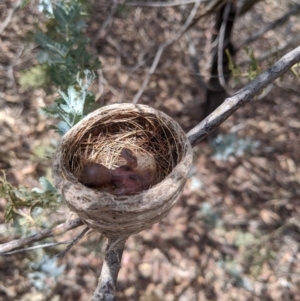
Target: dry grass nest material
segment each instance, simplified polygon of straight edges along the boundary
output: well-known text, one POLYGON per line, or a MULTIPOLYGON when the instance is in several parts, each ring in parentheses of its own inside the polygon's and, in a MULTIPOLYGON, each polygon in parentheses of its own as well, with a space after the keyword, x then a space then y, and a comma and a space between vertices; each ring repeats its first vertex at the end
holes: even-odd
POLYGON ((179 197, 188 176, 193 156, 192 148, 183 130, 174 120, 163 113, 144 105, 122 104, 116 104, 101 108, 90 114, 65 134, 56 152, 53 162, 53 176, 55 185, 66 201, 70 209, 74 212, 90 227, 102 233, 108 237, 128 236, 141 231, 162 219, 169 211, 179 197), (113 169, 124 164, 124 158, 120 157, 120 151, 125 148, 129 149, 135 154, 142 153, 155 159, 157 180, 149 188, 132 195, 116 195, 107 190, 89 188, 81 183, 76 176, 87 162, 94 162, 103 164, 108 168, 113 169))
POLYGON ((144 153, 154 158, 156 163, 157 177, 157 183, 164 179, 173 169, 181 159, 182 147, 174 135, 175 134, 167 121, 157 114, 131 109, 126 109, 118 112, 112 111, 111 114, 108 112, 98 120, 90 120, 90 124, 84 129, 84 136, 81 130, 76 135, 72 144, 65 155, 65 159, 69 166, 71 172, 73 172, 76 176, 87 162, 93 162, 100 163, 110 169, 114 169, 124 164, 124 160, 120 157, 121 149, 126 148, 132 150, 134 154, 144 153))

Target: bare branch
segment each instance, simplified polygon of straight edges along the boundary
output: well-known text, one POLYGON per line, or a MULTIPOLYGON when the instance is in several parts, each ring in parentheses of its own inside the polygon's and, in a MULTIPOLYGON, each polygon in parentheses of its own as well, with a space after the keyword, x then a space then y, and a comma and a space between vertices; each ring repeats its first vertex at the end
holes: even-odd
POLYGON ((20 0, 18 0, 15 4, 13 8, 9 9, 9 10, 6 17, 2 23, 1 25, 0 23, 0 35, 2 35, 2 34, 5 29, 9 24, 13 16, 13 15, 15 12, 19 7, 22 1, 20 0))
POLYGON ((229 0, 211 0, 207 2, 205 3, 207 3, 201 11, 201 13, 193 19, 189 26, 187 27, 186 31, 187 31, 196 25, 200 20, 206 16, 210 15, 217 11, 226 4, 229 0))
POLYGON ((103 39, 106 34, 107 36, 107 31, 110 29, 106 29, 110 27, 113 21, 113 17, 117 10, 118 6, 118 1, 114 0, 112 4, 111 9, 106 19, 102 25, 100 29, 97 33, 93 43, 94 48, 96 44, 99 39, 103 39))
POLYGON ((229 41, 224 42, 225 38, 225 33, 230 12, 232 3, 228 2, 225 6, 224 12, 222 17, 223 19, 218 37, 218 58, 217 67, 220 85, 224 88, 225 92, 227 89, 227 85, 224 76, 223 63, 224 43, 225 45, 229 43, 229 41))
POLYGON ((194 42, 191 38, 189 33, 188 31, 185 35, 186 40, 188 45, 188 51, 189 53, 192 66, 193 69, 196 76, 197 84, 203 91, 207 91, 207 87, 204 79, 200 72, 199 67, 199 62, 198 60, 196 48, 194 42))
MULTIPOLYGON (((272 56, 280 54, 282 51, 286 50, 289 46, 297 44, 300 40, 300 34, 296 34, 298 35, 292 36, 286 40, 284 44, 277 46, 276 46, 272 48, 268 51, 264 53, 260 56, 256 58, 255 58, 257 62, 261 62, 271 58, 272 56)), ((250 64, 252 61, 250 58, 243 61, 238 65, 243 66, 250 64)))
POLYGON ((237 6, 238 4, 238 8, 237 15, 240 16, 244 14, 250 10, 257 2, 258 2, 263 0, 245 0, 241 1, 242 0, 238 1, 237 6))
POLYGON ((62 224, 56 226, 52 229, 47 229, 43 230, 36 234, 23 238, 14 240, 7 243, 1 244, 0 245, 0 251, 1 253, 10 251, 41 240, 46 238, 55 236, 63 234, 68 231, 83 225, 83 223, 79 218, 75 218, 77 219, 70 220, 62 224))
POLYGON ((85 227, 83 231, 71 241, 70 241, 68 245, 64 251, 57 255, 57 257, 63 258, 68 251, 85 235, 90 229, 89 227, 85 227))
POLYGON ((21 253, 25 252, 42 248, 53 247, 59 245, 65 244, 69 244, 73 242, 71 241, 63 241, 65 242, 48 243, 42 244, 35 246, 29 247, 8 252, 0 252, 0 255, 11 255, 19 253, 21 253))
POLYGON ((90 301, 117 301, 115 295, 117 279, 119 270, 121 265, 121 261, 124 248, 127 238, 109 238, 108 243, 107 250, 102 268, 100 277, 99 278, 97 287, 94 293, 94 295, 90 301))
POLYGON ((196 2, 196 0, 181 0, 177 1, 175 0, 175 1, 157 2, 146 2, 134 1, 126 3, 124 4, 131 6, 152 7, 169 7, 182 5, 191 4, 196 2))
POLYGON ((255 96, 259 94, 261 90, 266 87, 276 79, 288 71, 295 64, 300 61, 300 47, 298 47, 293 50, 282 57, 281 59, 251 82, 245 87, 237 92, 236 94, 228 98, 212 113, 191 130, 188 134, 188 137, 193 147, 194 146, 206 137, 231 115, 240 107, 245 104, 249 102, 255 96))
POLYGON ((238 49, 242 48, 250 44, 259 38, 268 31, 274 29, 279 26, 288 21, 289 17, 298 13, 299 13, 300 9, 300 4, 295 4, 292 8, 291 10, 290 10, 284 15, 276 20, 272 23, 269 24, 265 27, 259 30, 251 36, 245 40, 239 45, 238 44, 237 49, 238 49))
POLYGON ((184 24, 179 31, 173 38, 168 41, 167 41, 160 45, 154 59, 150 69, 146 77, 143 82, 141 87, 135 96, 132 103, 136 104, 139 100, 140 97, 143 93, 150 80, 151 75, 154 73, 158 64, 164 49, 172 44, 182 36, 185 32, 191 23, 195 16, 198 8, 201 3, 202 0, 197 0, 189 15, 189 16, 184 24))
POLYGON ((132 67, 129 73, 125 83, 123 85, 122 90, 119 97, 118 98, 118 102, 122 103, 124 98, 125 93, 127 88, 127 85, 130 79, 137 70, 144 65, 147 61, 151 59, 151 57, 144 59, 144 55, 145 56, 147 52, 145 50, 145 52, 141 54, 143 55, 139 55, 140 59, 139 57, 138 61, 135 66, 132 67))

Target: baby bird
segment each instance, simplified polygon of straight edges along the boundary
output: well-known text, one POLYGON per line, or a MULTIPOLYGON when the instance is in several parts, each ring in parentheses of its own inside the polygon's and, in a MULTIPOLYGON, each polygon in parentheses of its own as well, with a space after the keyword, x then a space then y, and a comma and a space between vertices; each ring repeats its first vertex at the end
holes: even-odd
MULTIPOLYGON (((126 162, 125 164, 113 170, 108 168, 101 164, 90 162, 85 165, 81 171, 78 178, 80 182, 86 186, 93 188, 100 188, 106 185, 112 185, 113 189, 111 194, 120 195, 132 195, 147 189, 154 183, 154 173, 149 170, 149 166, 138 166, 138 157, 129 149, 123 148, 120 155, 126 162)), ((155 164, 154 158, 151 158, 150 163, 155 164)))

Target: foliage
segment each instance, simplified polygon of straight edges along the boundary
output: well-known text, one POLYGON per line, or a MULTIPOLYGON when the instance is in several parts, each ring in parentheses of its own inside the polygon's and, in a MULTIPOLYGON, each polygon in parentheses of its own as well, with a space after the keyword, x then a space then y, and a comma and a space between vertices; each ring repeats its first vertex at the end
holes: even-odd
POLYGON ((83 18, 87 15, 84 10, 84 6, 79 0, 70 0, 68 1, 59 1, 54 5, 49 1, 43 1, 43 10, 48 18, 46 25, 47 31, 44 33, 40 30, 36 33, 35 38, 41 49, 38 54, 38 60, 42 67, 38 66, 34 66, 23 74, 20 80, 21 85, 31 86, 35 87, 40 86, 44 88, 49 92, 50 85, 54 85, 64 91, 66 91, 70 85, 76 85, 76 80, 78 72, 83 77, 83 71, 87 69, 94 70, 99 68, 100 64, 99 60, 86 50, 90 41, 85 35, 84 31, 86 24, 83 18), (36 74, 41 72, 43 71, 40 78, 36 82, 36 74))
POLYGON ((243 49, 245 51, 248 58, 249 58, 250 62, 247 66, 247 71, 243 72, 240 67, 235 64, 233 58, 228 49, 226 49, 226 53, 228 60, 228 65, 229 69, 231 72, 233 79, 238 80, 242 77, 246 77, 247 79, 251 81, 252 80, 260 74, 260 67, 255 55, 253 49, 247 47, 243 49))
MULTIPOLYGON (((6 223, 15 219, 16 215, 24 215, 19 212, 18 209, 23 208, 28 208, 31 213, 34 208, 46 208, 52 207, 59 206, 61 202, 61 199, 55 188, 45 177, 40 177, 40 183, 43 189, 35 188, 31 190, 23 186, 15 187, 8 182, 5 175, 3 171, 3 175, 0 179, 0 197, 5 197, 8 201, 5 212, 5 217, 6 223)), ((29 214, 27 217, 32 223, 33 221, 29 214)))
POLYGON ((58 88, 59 98, 55 100, 55 103, 42 109, 41 112, 49 117, 59 117, 60 121, 57 126, 52 126, 62 135, 66 132, 86 115, 94 109, 95 96, 87 90, 95 78, 95 74, 92 70, 99 68, 100 64, 97 58, 93 57, 86 49, 89 43, 89 39, 82 33, 86 25, 83 18, 86 14, 82 3, 77 0, 71 0, 67 1, 58 1, 54 7, 50 1, 44 1, 44 12, 48 15, 50 20, 47 24, 47 33, 38 32, 35 37, 42 49, 38 55, 39 63, 48 65, 47 70, 49 79, 58 88))
MULTIPOLYGON (((73 126, 85 116, 94 109, 95 97, 88 89, 95 78, 95 73, 89 70, 94 70, 100 67, 100 61, 86 50, 90 40, 84 34, 84 30, 86 26, 84 19, 86 15, 85 10, 85 5, 78 0, 56 1, 54 6, 50 0, 41 0, 40 3, 44 12, 48 19, 46 26, 46 32, 39 31, 36 35, 36 40, 39 44, 41 49, 38 54, 38 60, 40 64, 33 67, 23 73, 20 79, 20 85, 24 87, 31 86, 36 87, 43 86, 48 93, 53 85, 58 91, 60 97, 55 100, 55 103, 40 110, 45 116, 59 118, 59 124, 50 126, 63 135, 73 126)), ((23 186, 15 187, 8 183, 4 174, 0 179, 0 196, 5 197, 8 201, 5 214, 6 221, 13 221, 17 216, 21 216, 33 224, 35 223, 33 218, 34 214, 33 209, 40 208, 52 208, 60 204, 60 197, 56 190, 46 178, 40 178, 40 182, 43 188, 42 190, 37 188, 30 190, 23 186), (25 213, 20 209, 29 208, 29 214, 25 213)), ((23 1, 23 6, 26 6, 27 2, 23 1)))
POLYGON ((245 48, 245 50, 247 54, 250 59, 250 63, 248 66, 247 76, 249 80, 252 80, 259 75, 260 71, 260 68, 256 58, 253 50, 249 48, 245 48))
POLYGON ((57 90, 61 97, 55 100, 55 103, 47 107, 41 109, 41 112, 45 115, 49 117, 60 117, 61 121, 59 122, 57 126, 51 126, 54 128, 61 134, 65 134, 68 130, 84 117, 87 113, 93 110, 95 101, 95 96, 87 90, 93 81, 94 81, 95 77, 94 73, 88 70, 84 71, 85 76, 84 80, 80 79, 78 72, 77 79, 78 87, 69 86, 66 93, 61 90, 57 90))
POLYGON ((296 78, 299 79, 300 75, 300 63, 298 63, 294 65, 291 69, 291 70, 296 78))

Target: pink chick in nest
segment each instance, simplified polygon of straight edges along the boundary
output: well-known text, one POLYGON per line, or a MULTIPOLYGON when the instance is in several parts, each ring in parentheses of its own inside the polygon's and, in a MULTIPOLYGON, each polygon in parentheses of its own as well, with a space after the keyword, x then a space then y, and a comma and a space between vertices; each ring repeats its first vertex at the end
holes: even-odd
POLYGON ((88 187, 95 188, 100 188, 106 185, 110 185, 113 187, 112 194, 119 195, 132 195, 148 189, 155 183, 156 173, 156 163, 153 157, 149 154, 141 153, 136 156, 129 148, 123 148, 120 155, 125 161, 125 164, 113 170, 108 168, 101 164, 90 162, 86 164, 80 172, 78 179, 83 184, 88 187))

